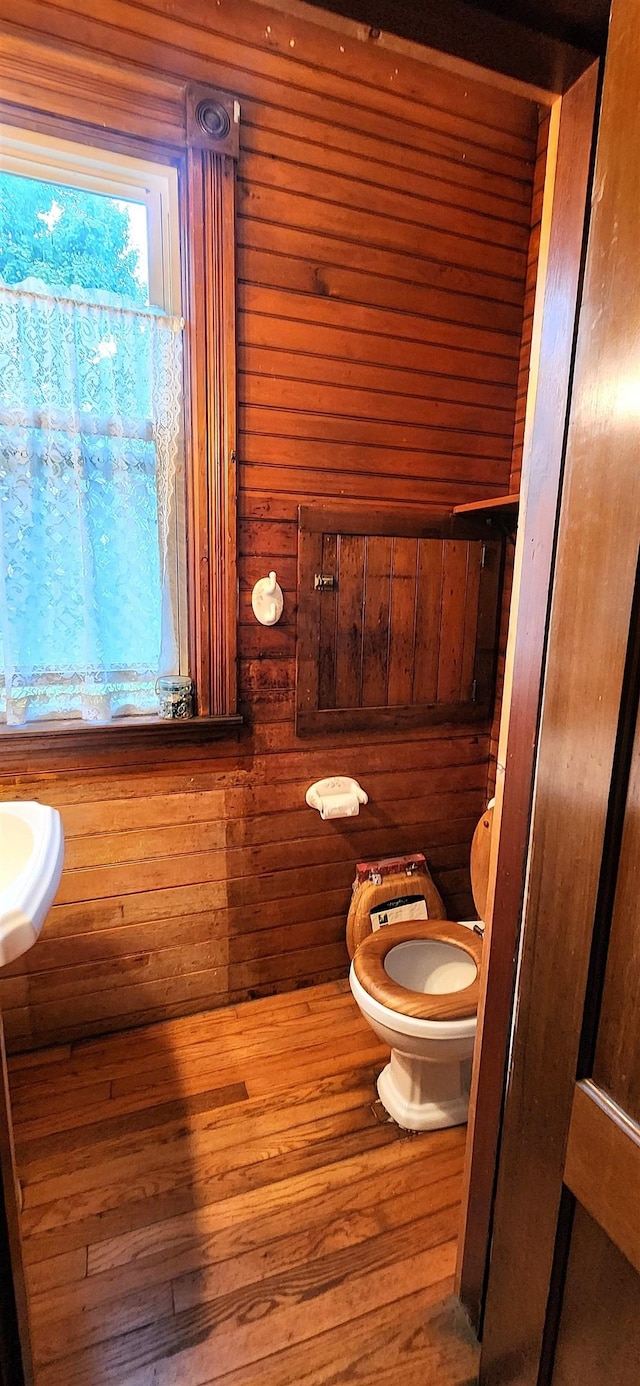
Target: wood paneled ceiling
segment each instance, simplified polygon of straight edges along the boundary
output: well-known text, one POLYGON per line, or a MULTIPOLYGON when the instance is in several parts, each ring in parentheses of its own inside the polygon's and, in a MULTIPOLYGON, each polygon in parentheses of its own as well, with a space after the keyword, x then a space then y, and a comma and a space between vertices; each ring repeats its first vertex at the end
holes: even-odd
MULTIPOLYGON (((601 53, 604 49, 606 42, 610 4, 610 0, 464 0, 473 8, 487 11, 519 23, 537 32, 595 53, 601 53)), ((407 6, 418 12, 423 7, 419 3, 407 6)))
POLYGON ((604 53, 607 35, 610 0, 447 0, 444 5, 441 0, 309 0, 313 4, 369 26, 374 33, 378 30, 429 46, 554 91, 566 90, 587 62, 587 55, 604 53))
MULTIPOLYGON (((461 0, 464 8, 486 12, 520 24, 536 32, 594 53, 601 53, 605 46, 611 0, 461 0)), ((418 42, 423 42, 425 30, 437 10, 444 24, 458 6, 450 1, 443 8, 441 0, 311 0, 311 3, 418 42)))

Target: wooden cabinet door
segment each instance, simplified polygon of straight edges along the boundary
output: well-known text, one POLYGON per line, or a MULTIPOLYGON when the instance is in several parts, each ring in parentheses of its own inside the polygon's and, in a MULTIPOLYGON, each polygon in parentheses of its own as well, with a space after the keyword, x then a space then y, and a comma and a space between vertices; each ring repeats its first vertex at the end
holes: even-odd
POLYGON ((499 590, 502 566, 502 539, 486 521, 421 519, 419 515, 333 511, 301 507, 298 562, 298 628, 296 682, 296 725, 298 734, 410 727, 437 722, 477 722, 490 717, 497 650, 499 590))
POLYGON ((635 1386, 640 1380, 640 567, 640 168, 640 10, 636 0, 614 0, 594 180, 594 195, 580 314, 538 749, 514 1029, 499 1165, 480 1376, 485 1386, 635 1386))

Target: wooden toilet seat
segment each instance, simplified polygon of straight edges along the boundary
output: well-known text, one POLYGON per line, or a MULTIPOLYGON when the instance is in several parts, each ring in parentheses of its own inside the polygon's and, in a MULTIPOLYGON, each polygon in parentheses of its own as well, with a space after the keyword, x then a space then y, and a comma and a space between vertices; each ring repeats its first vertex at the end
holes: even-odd
POLYGON ((476 1014, 479 994, 479 974, 482 952, 482 940, 475 932, 455 922, 443 920, 427 920, 387 925, 365 938, 358 946, 353 958, 353 968, 358 981, 371 997, 392 1011, 419 1019, 439 1021, 468 1019, 476 1014), (425 940, 439 941, 461 948, 474 959, 478 972, 473 982, 463 990, 439 994, 427 994, 409 989, 394 981, 385 970, 384 963, 390 950, 402 943, 425 940))

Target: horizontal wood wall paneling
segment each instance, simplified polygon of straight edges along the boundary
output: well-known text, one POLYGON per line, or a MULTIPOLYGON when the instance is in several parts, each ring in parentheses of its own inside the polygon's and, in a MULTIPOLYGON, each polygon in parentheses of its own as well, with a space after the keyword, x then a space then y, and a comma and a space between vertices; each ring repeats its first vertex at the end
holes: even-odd
MULTIPOLYGON (((300 320, 308 324, 328 325, 333 328, 403 338, 413 342, 456 348, 463 354, 457 361, 459 365, 469 357, 469 375, 473 378, 473 355, 480 352, 506 359, 517 366, 521 340, 517 332, 507 334, 495 329, 478 328, 430 316, 423 318, 414 313, 384 310, 352 303, 344 306, 339 302, 329 301, 319 285, 311 299, 292 290, 269 289, 249 284, 240 284, 238 302, 240 312, 300 320)), ((361 246, 367 239, 356 234, 353 239, 361 246)), ((508 366, 501 368, 508 379, 508 366)), ((524 262, 520 272, 526 272, 524 262)))
MULTIPOLYGON (((475 187, 465 171, 462 183, 454 181, 460 174, 439 161, 425 159, 423 166, 415 151, 408 149, 403 171, 389 158, 371 163, 371 145, 366 139, 360 141, 362 148, 359 155, 356 151, 358 136, 351 135, 351 149, 344 151, 334 145, 330 132, 325 129, 327 140, 321 141, 321 127, 312 125, 308 139, 303 134, 303 122, 298 120, 296 132, 290 136, 277 133, 270 122, 266 129, 262 112, 257 112, 255 125, 251 124, 251 107, 248 121, 245 107, 243 125, 243 146, 252 155, 278 157, 284 169, 291 165, 317 170, 327 170, 335 177, 343 176, 351 180, 357 174, 360 205, 365 207, 364 188, 374 188, 378 210, 385 211, 385 200, 378 201, 378 193, 409 193, 411 198, 451 209, 457 208, 489 218, 492 228, 497 223, 513 224, 530 230, 526 199, 522 194, 522 184, 514 184, 510 190, 505 179, 496 178, 493 186, 475 187), (412 162, 410 185, 405 175, 412 162)), ((406 216, 412 202, 405 202, 401 216, 406 216)))
MULTIPOLYGON (((382 488, 373 497, 388 495, 407 506, 411 501, 422 508, 440 503, 450 514, 452 489, 477 488, 480 469, 487 476, 486 487, 504 485, 505 459, 491 454, 480 439, 481 462, 472 450, 478 435, 461 436, 458 449, 445 431, 386 425, 306 415, 297 416, 277 411, 253 411, 251 417, 252 432, 244 431, 243 478, 249 490, 257 468, 269 468, 273 474, 270 480, 274 489, 292 489, 310 499, 316 494, 347 500, 349 485, 357 495, 371 494, 365 478, 380 475, 382 488), (296 484, 296 478, 316 470, 316 483, 296 484), (397 492, 386 486, 385 477, 398 483, 397 492), (413 493, 405 486, 403 496, 402 481, 413 482, 413 493), (429 442, 434 450, 452 443, 450 451, 430 450, 429 442), (377 441, 385 433, 386 444, 377 441), (343 438, 346 431, 353 436, 349 439, 343 438)), ((505 452, 502 445, 495 452, 505 452)))
MULTIPOLYGON (((297 60, 294 70, 301 64, 310 64, 314 77, 322 78, 333 86, 347 79, 355 81, 359 89, 368 86, 377 95, 380 82, 387 78, 389 94, 393 78, 393 92, 410 100, 410 107, 426 106, 433 120, 443 122, 442 110, 461 110, 465 118, 484 124, 499 142, 504 141, 506 129, 528 144, 534 136, 534 114, 531 101, 496 86, 489 88, 478 73, 479 81, 430 64, 428 87, 425 91, 424 65, 407 54, 381 53, 345 34, 338 35, 308 19, 262 8, 260 13, 246 5, 239 15, 222 7, 212 23, 207 0, 181 0, 173 8, 173 13, 251 47, 262 47, 271 57, 275 52, 285 59, 287 75, 291 73, 292 49, 297 60)), ((304 69, 303 86, 311 86, 309 68, 304 69)))
MULTIPOLYGON (((343 428, 348 429, 344 416, 351 420, 370 420, 374 423, 424 426, 425 399, 385 392, 380 381, 377 393, 355 387, 345 382, 325 384, 242 372, 239 381, 240 399, 245 406, 273 410, 289 410, 340 417, 343 428)), ((446 434, 443 442, 438 441, 443 449, 450 431, 458 449, 458 430, 489 435, 491 451, 503 451, 502 439, 512 440, 511 418, 508 411, 469 405, 459 402, 445 403, 436 399, 430 401, 433 423, 446 434)), ((476 445, 473 440, 470 445, 465 441, 465 447, 472 452, 476 445)), ((384 439, 384 431, 376 428, 375 437, 381 432, 384 439)))
POLYGON ((418 454, 438 450, 445 477, 448 457, 452 454, 458 459, 459 468, 472 475, 476 458, 486 460, 487 471, 492 481, 497 480, 508 464, 510 455, 510 438, 469 432, 454 432, 437 426, 381 422, 336 415, 322 415, 295 409, 263 407, 247 409, 241 405, 239 411, 240 426, 246 440, 245 459, 260 462, 263 436, 272 440, 266 446, 272 451, 278 445, 273 440, 293 440, 288 449, 289 465, 296 466, 296 452, 299 460, 302 445, 308 441, 325 444, 351 445, 363 452, 370 447, 374 456, 369 460, 365 451, 362 470, 375 469, 386 452, 389 464, 395 461, 399 472, 410 477, 416 466, 410 452, 418 454))
MULTIPOLYGON (((337 160, 336 167, 342 168, 341 155, 367 162, 366 179, 376 181, 384 175, 385 186, 401 184, 402 171, 446 184, 450 201, 474 206, 476 193, 500 200, 503 218, 518 220, 530 203, 530 179, 520 166, 507 170, 483 165, 484 151, 458 146, 452 140, 449 146, 429 148, 428 137, 422 130, 390 122, 380 123, 380 114, 371 110, 369 126, 362 126, 357 114, 349 111, 349 120, 340 125, 326 116, 308 117, 300 111, 292 112, 281 105, 262 105, 249 99, 243 100, 243 123, 249 141, 261 141, 261 136, 293 136, 297 148, 319 145, 322 151, 330 150, 337 160), (517 213, 512 210, 511 203, 522 209, 517 213), (470 202, 464 201, 468 191, 470 202)), ((314 156, 321 160, 327 155, 314 151, 314 156)))
MULTIPOLYGON (((312 467, 279 469, 275 464, 245 464, 242 470, 245 487, 260 489, 269 484, 273 493, 291 498, 295 504, 303 493, 310 500, 327 501, 336 498, 383 504, 389 513, 414 502, 423 508, 427 505, 438 506, 443 517, 451 514, 453 503, 475 500, 481 496, 504 494, 504 483, 488 483, 481 488, 478 482, 464 478, 447 480, 435 479, 416 480, 409 475, 395 478, 392 472, 380 475, 374 468, 378 457, 374 451, 371 461, 373 468, 362 475, 352 472, 342 472, 338 466, 323 473, 312 467)), ((304 454, 327 456, 327 449, 305 441, 304 454)), ((269 440, 261 439, 261 449, 269 446, 269 440)), ((444 463, 440 470, 447 471, 444 463)))
POLYGON ((451 402, 455 405, 477 406, 483 410, 492 410, 499 416, 507 415, 512 425, 512 389, 510 385, 469 380, 426 372, 391 364, 385 367, 364 362, 293 352, 281 346, 253 346, 249 344, 239 350, 239 367, 241 372, 276 379, 314 382, 366 391, 371 395, 379 390, 397 399, 396 408, 404 408, 399 399, 419 397, 433 401, 451 402))
MULTIPOLYGON (((402 246, 381 246, 371 240, 367 243, 365 257, 359 242, 349 237, 325 234, 324 223, 317 231, 312 225, 282 224, 240 216, 236 225, 244 276, 268 284, 312 293, 399 308, 404 307, 411 285, 416 290, 412 309, 439 317, 518 334, 520 298, 518 281, 493 274, 481 275, 477 271, 405 251, 402 246), (289 265, 290 279, 284 275, 283 255, 289 265)), ((267 199, 265 207, 273 205, 273 199, 267 199)))
POLYGON ((334 325, 335 304, 323 304, 317 297, 310 300, 292 294, 287 301, 282 295, 279 307, 288 307, 289 313, 238 313, 238 331, 240 344, 307 352, 318 356, 391 368, 395 367, 452 377, 460 380, 514 387, 518 379, 518 352, 508 355, 475 354, 464 350, 467 339, 463 331, 459 335, 461 348, 450 348, 438 341, 421 341, 411 335, 401 315, 396 318, 376 309, 377 317, 367 319, 369 326, 359 327, 347 311, 344 329, 334 325), (291 310, 297 300, 300 318, 291 310), (309 320, 313 323, 313 332, 309 331, 309 320))
MULTIPOLYGON (((243 0, 212 6, 190 0, 171 6, 95 0, 4 0, 0 78, 9 119, 62 132, 70 117, 82 122, 81 136, 101 143, 151 141, 162 159, 184 144, 184 85, 195 80, 238 96, 242 109, 237 218, 240 427, 238 454, 239 685, 245 726, 237 741, 135 754, 122 747, 111 761, 81 754, 71 773, 30 765, 3 745, 1 797, 33 797, 61 807, 69 847, 62 887, 38 947, 0 980, 10 1044, 19 1048, 164 1018, 346 974, 342 935, 355 861, 397 850, 425 850, 453 914, 470 909, 467 868, 470 837, 483 804, 489 722, 373 731, 367 726, 301 743, 294 731, 294 703, 299 503, 376 507, 389 518, 418 507, 444 519, 456 504, 507 490, 522 373, 520 356, 527 273, 538 120, 536 104, 476 81, 243 0), (303 804, 307 784, 334 770, 355 775, 370 793, 370 803, 352 823, 325 824, 303 804), (273 629, 257 627, 250 606, 251 588, 273 567, 286 595, 283 621, 273 629)), ((377 671, 361 689, 365 705, 373 705, 383 678, 384 633, 376 629, 385 580, 387 539, 369 550, 362 637, 378 654, 377 671)), ((324 636, 319 650, 309 650, 309 673, 327 689, 360 677, 342 650, 338 669, 324 636)), ((402 651, 411 601, 391 625, 394 697, 415 680, 402 651)), ((469 677, 464 632, 460 631, 461 680, 469 677)), ((438 679, 425 663, 420 695, 438 679)), ((429 613, 417 609, 413 616, 428 631, 429 613)))
MULTIPOLYGON (((519 277, 528 250, 528 227, 438 200, 434 188, 430 196, 421 195, 411 183, 403 191, 379 185, 373 198, 369 184, 354 180, 353 174, 323 171, 322 182, 318 182, 318 171, 301 163, 247 151, 243 160, 242 200, 243 210, 250 213, 253 188, 287 195, 289 202, 284 206, 298 207, 297 198, 315 198, 312 205, 316 216, 323 218, 327 235, 346 234, 347 240, 371 239, 374 244, 399 243, 405 251, 414 245, 415 228, 419 228, 419 249, 431 258, 462 265, 507 278, 519 277), (371 212, 371 202, 375 200, 375 212, 371 212)), ((300 212, 293 211, 293 225, 299 224, 300 212)))
MULTIPOLYGON (((132 776, 126 766, 121 772, 110 768, 106 773, 93 766, 80 775, 72 776, 58 770, 44 776, 35 770, 3 778, 3 797, 30 797, 44 801, 45 792, 56 806, 142 798, 151 799, 156 794, 190 793, 201 790, 240 791, 250 795, 268 792, 274 783, 302 782, 307 774, 318 773, 327 748, 297 742, 291 726, 283 729, 262 728, 263 735, 269 738, 269 749, 280 753, 260 760, 247 748, 225 764, 219 757, 219 747, 211 764, 201 760, 154 766, 132 776)), ((486 760, 488 740, 487 729, 451 728, 435 731, 428 728, 416 733, 411 744, 420 743, 420 770, 486 760)), ((341 753, 350 763, 361 754, 362 745, 367 744, 370 771, 395 772, 414 768, 405 744, 384 733, 364 738, 356 734, 340 742, 341 753)), ((279 805, 271 798, 272 811, 279 812, 279 805)), ((260 733, 257 729, 251 736, 251 744, 260 733)))

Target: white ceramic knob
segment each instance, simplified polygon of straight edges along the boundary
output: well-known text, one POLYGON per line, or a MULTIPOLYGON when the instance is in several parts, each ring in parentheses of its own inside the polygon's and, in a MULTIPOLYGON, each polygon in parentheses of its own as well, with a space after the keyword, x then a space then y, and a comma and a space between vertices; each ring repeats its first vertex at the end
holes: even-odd
POLYGON ((276 624, 280 619, 283 609, 283 593, 277 581, 275 571, 271 571, 268 577, 257 581, 252 591, 252 606, 255 617, 262 625, 269 626, 276 624))

